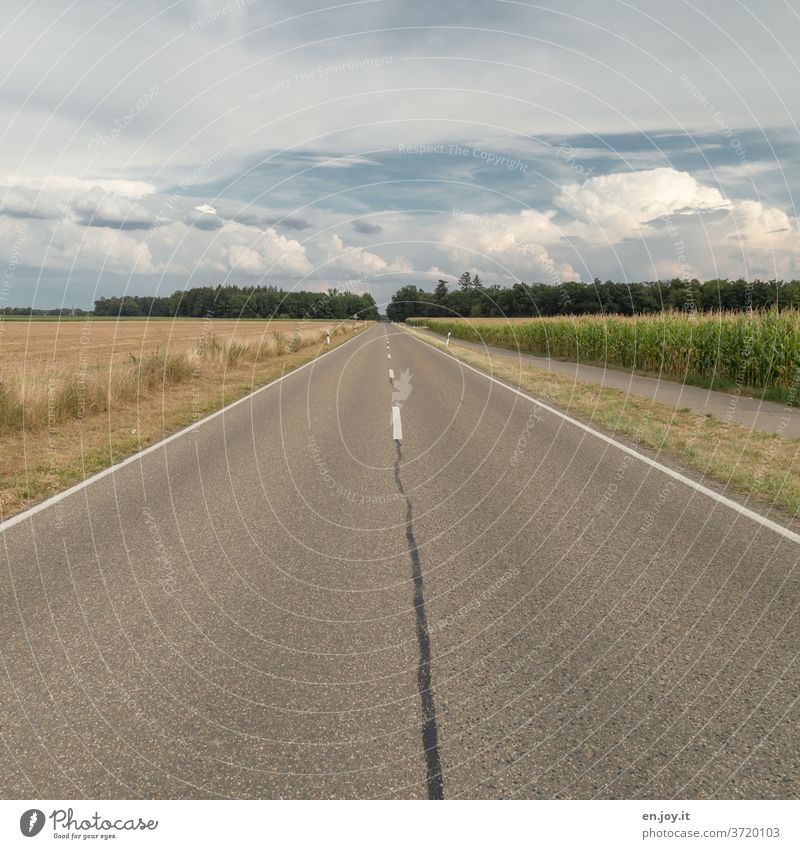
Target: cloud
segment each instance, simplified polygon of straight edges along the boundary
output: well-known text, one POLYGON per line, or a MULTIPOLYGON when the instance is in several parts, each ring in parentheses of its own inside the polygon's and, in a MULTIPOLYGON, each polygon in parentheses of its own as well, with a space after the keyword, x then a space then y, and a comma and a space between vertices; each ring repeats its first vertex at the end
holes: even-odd
POLYGON ((221 229, 224 224, 223 219, 217 215, 215 208, 206 203, 194 207, 187 213, 183 220, 188 225, 204 231, 213 231, 221 229))
POLYGON ((787 279, 800 277, 800 222, 798 218, 787 215, 784 211, 757 201, 738 201, 731 216, 712 235, 715 241, 725 238, 738 243, 751 274, 771 278, 783 277, 787 279))
POLYGON ((71 176, 53 176, 39 177, 12 175, 0 176, 0 186, 30 189, 35 191, 60 197, 81 196, 96 188, 117 196, 136 199, 157 192, 156 186, 148 182, 122 179, 90 179, 71 176))
POLYGON ((239 223, 264 228, 273 227, 277 226, 286 229, 296 231, 300 231, 308 229, 314 226, 307 220, 299 217, 288 215, 283 216, 273 213, 248 212, 244 211, 231 214, 230 219, 239 223))
POLYGON ((19 255, 18 265, 56 270, 80 270, 125 275, 179 275, 184 279, 199 269, 224 276, 234 273, 257 276, 265 275, 298 277, 309 274, 313 268, 302 245, 270 228, 265 230, 220 219, 217 215, 192 208, 177 219, 161 222, 145 231, 124 224, 138 219, 143 227, 153 217, 134 202, 108 195, 97 189, 65 212, 59 220, 19 222, 8 216, 0 216, 0 248, 19 255))
POLYGON ((0 187, 0 213, 11 217, 23 219, 27 218, 44 220, 58 218, 62 213, 64 204, 56 198, 26 187, 7 187, 0 187))
POLYGON ((783 210, 767 206, 761 202, 744 200, 736 203, 731 220, 738 236, 763 247, 769 247, 775 244, 798 247, 798 219, 790 217, 783 210))
POLYGON ((306 157, 309 160, 315 163, 315 167, 322 168, 351 168, 363 165, 380 165, 378 161, 361 156, 350 154, 344 154, 337 156, 328 156, 318 155, 306 157))
POLYGON ((54 265, 64 268, 71 268, 73 263, 79 267, 102 270, 125 275, 136 273, 145 274, 157 273, 157 269, 148 244, 141 241, 133 235, 108 228, 83 227, 79 224, 67 222, 59 227, 48 247, 48 252, 52 255, 54 265))
POLYGON ((359 220, 353 221, 351 225, 353 230, 361 234, 368 235, 380 234, 383 230, 383 226, 360 219, 359 220))
POLYGON ((534 276, 547 282, 557 283, 563 280, 577 280, 581 277, 568 262, 556 260, 546 246, 557 244, 561 238, 561 231, 554 223, 555 211, 541 212, 526 209, 515 215, 505 214, 481 215, 456 210, 450 223, 441 236, 443 243, 451 246, 451 254, 456 261, 474 261, 476 255, 494 260, 504 272, 514 276, 530 278, 534 276))
POLYGON ((86 227, 105 227, 121 230, 147 230, 155 225, 154 216, 137 201, 128 196, 119 196, 112 192, 106 190, 95 184, 83 198, 71 204, 70 209, 78 223, 86 227))
POLYGON ((12 175, 0 178, 0 212, 11 217, 44 220, 55 220, 67 216, 77 220, 85 226, 135 230, 153 227, 153 216, 137 201, 156 192, 153 185, 139 181, 98 179, 94 180, 67 176, 35 178, 12 175))
POLYGON ((640 235, 645 225, 665 216, 732 209, 732 203, 713 187, 702 186, 691 174, 666 167, 648 170, 604 175, 590 178, 581 184, 571 183, 563 186, 554 201, 557 206, 588 226, 574 229, 583 237, 614 241, 633 235, 640 235))
POLYGON ((228 242, 222 251, 228 269, 233 272, 238 271, 251 275, 263 275, 271 273, 284 273, 298 276, 307 274, 313 269, 303 246, 295 240, 287 238, 272 228, 263 233, 257 232, 253 228, 239 227, 227 232, 227 238, 222 242, 228 242))
POLYGON ((389 262, 379 255, 357 246, 346 246, 338 235, 332 235, 322 243, 321 247, 323 256, 329 265, 347 271, 367 276, 385 273, 409 272, 414 268, 408 261, 400 257, 396 257, 389 262))

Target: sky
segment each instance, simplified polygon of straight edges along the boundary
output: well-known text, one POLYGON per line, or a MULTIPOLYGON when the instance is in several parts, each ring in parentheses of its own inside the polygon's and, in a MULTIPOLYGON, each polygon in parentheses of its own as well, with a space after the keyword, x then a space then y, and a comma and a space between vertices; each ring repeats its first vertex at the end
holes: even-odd
POLYGON ((196 0, 116 2, 112 0, 6 0, 0 34, 0 151, 0 306, 89 307, 97 296, 159 293, 200 285, 268 285, 322 291, 330 287, 372 293, 380 305, 407 282, 429 288, 469 270, 491 283, 731 277, 800 279, 800 223, 793 189, 800 177, 798 130, 800 5, 795 2, 565 0, 537 3, 508 0, 364 0, 342 4, 304 0, 196 0))

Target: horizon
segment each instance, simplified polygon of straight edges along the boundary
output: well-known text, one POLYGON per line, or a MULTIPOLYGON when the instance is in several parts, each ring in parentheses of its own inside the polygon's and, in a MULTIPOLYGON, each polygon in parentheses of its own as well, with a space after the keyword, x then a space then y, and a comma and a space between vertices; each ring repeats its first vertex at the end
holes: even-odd
MULTIPOLYGON (((742 284, 746 290, 767 286, 783 287, 800 286, 800 279, 773 279, 769 280, 721 277, 704 280, 675 278, 665 280, 649 280, 627 281, 597 279, 590 281, 565 280, 558 283, 516 281, 508 284, 482 283, 473 293, 509 289, 516 285, 532 288, 542 287, 555 289, 574 285, 587 287, 626 286, 632 296, 634 287, 669 288, 679 284, 683 289, 687 286, 698 286, 702 289, 716 284, 718 293, 722 293, 718 285, 725 283, 735 287, 742 284)), ((327 296, 332 294, 360 297, 372 294, 368 291, 330 289, 322 292, 315 290, 282 289, 271 284, 246 284, 227 283, 216 286, 202 285, 187 289, 177 289, 172 292, 157 295, 128 292, 122 295, 101 295, 88 307, 80 307, 75 305, 54 307, 0 304, 0 319, 10 316, 5 310, 33 310, 55 315, 62 310, 62 317, 68 317, 65 313, 93 314, 99 302, 130 299, 135 301, 156 298, 171 298, 202 289, 271 290, 286 296, 316 294, 327 296)), ((376 301, 375 305, 385 316, 387 307, 391 306, 395 296, 404 289, 413 288, 426 295, 433 295, 437 287, 431 284, 429 289, 406 282, 384 302, 376 301)), ((444 281, 448 286, 447 295, 460 292, 458 278, 454 281, 444 281)), ((164 315, 119 315, 118 318, 164 318, 164 315)), ((224 316, 234 320, 248 320, 254 316, 224 316)), ((738 309, 743 307, 726 307, 720 303, 719 310, 738 309)), ((599 300, 600 312, 613 312, 605 308, 599 300)), ((718 307, 702 307, 703 312, 718 307)), ((115 317, 102 312, 102 317, 109 318, 115 317)), ((532 302, 532 317, 537 305, 532 302)), ((750 306, 754 309, 761 309, 764 305, 750 306)), ((779 306, 777 302, 766 306, 779 306)), ((175 314, 175 318, 188 317, 175 314)), ((792 301, 788 306, 797 307, 792 301)), ((18 315, 28 314, 21 311, 18 315)))

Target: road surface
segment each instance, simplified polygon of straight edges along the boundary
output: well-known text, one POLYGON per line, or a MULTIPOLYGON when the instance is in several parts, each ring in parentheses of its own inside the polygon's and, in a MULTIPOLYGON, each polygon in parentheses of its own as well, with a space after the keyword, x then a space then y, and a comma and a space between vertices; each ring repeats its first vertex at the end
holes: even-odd
POLYGON ((2 677, 0 692, 0 790, 5 798, 284 797, 781 798, 798 795, 798 541, 795 535, 750 515, 451 359, 393 325, 378 325, 309 365, 59 501, 4 527, 0 589, 2 677))

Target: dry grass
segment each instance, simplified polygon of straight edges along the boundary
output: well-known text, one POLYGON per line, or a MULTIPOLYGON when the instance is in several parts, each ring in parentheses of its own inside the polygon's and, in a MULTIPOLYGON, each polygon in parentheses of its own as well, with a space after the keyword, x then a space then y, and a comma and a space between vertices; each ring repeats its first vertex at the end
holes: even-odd
POLYGON ((316 356, 329 330, 332 348, 353 336, 353 322, 250 322, 189 320, 150 322, 124 321, 116 322, 58 322, 58 338, 53 322, 9 322, 0 328, 0 520, 48 496, 247 393, 316 356))
MULTIPOLYGON (((687 410, 678 411, 650 400, 561 375, 543 371, 524 364, 512 354, 505 356, 459 347, 450 347, 447 352, 463 361, 519 388, 585 422, 600 426, 605 431, 657 452, 670 465, 705 476, 722 487, 759 500, 763 509, 774 506, 789 514, 793 523, 800 508, 800 440, 756 431, 706 415, 693 413, 687 410)), ((444 350, 446 342, 405 327, 426 343, 444 350)))

